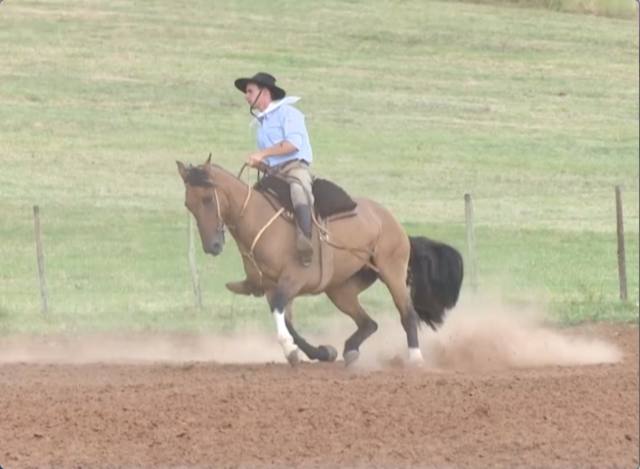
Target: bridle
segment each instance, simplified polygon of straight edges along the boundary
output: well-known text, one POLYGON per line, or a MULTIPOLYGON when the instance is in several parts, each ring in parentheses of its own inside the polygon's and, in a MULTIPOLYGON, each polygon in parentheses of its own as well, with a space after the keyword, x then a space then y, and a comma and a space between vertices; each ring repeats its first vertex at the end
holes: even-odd
POLYGON ((216 187, 214 187, 214 193, 216 205, 217 216, 217 220, 216 233, 222 237, 223 243, 225 239, 225 231, 226 231, 225 227, 226 223, 222 217, 219 200, 219 198, 216 187))
MULTIPOLYGON (((223 241, 225 234, 226 226, 229 226, 230 230, 235 230, 235 225, 229 225, 225 221, 222 216, 217 188, 215 185, 213 189, 216 205, 216 209, 218 221, 218 224, 216 228, 216 233, 221 234, 223 241)), ((247 186, 247 194, 244 201, 238 216, 239 219, 243 217, 244 214, 247 207, 252 194, 252 188, 249 183, 247 186)), ((242 175, 242 173, 247 166, 248 165, 244 164, 241 169, 238 178, 242 175)))

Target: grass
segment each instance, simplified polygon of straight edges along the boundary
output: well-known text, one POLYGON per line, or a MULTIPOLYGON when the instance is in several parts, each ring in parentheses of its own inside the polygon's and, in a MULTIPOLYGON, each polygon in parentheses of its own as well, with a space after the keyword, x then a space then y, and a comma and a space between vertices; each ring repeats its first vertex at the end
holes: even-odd
MULTIPOLYGON (((183 187, 173 161, 203 162, 210 150, 217 162, 234 171, 253 146, 245 103, 231 82, 259 70, 272 71, 290 94, 301 96, 314 148, 316 173, 333 179, 352 193, 369 195, 389 207, 409 231, 449 242, 464 252, 464 192, 474 195, 480 290, 498 290, 509 302, 545 301, 556 320, 569 323, 591 320, 638 321, 638 41, 636 23, 622 18, 569 14, 547 9, 525 9, 497 3, 427 2, 415 0, 261 2, 229 1, 86 2, 79 1, 3 2, 0 6, 0 53, 2 58, 0 97, 0 327, 1 333, 112 330, 227 330, 250 323, 272 328, 265 303, 259 300, 233 297, 222 286, 239 275, 240 260, 231 242, 223 256, 212 260, 197 252, 206 309, 194 310, 186 253, 187 219, 183 206, 183 187), (623 186, 630 302, 617 301, 614 185, 623 186), (32 217, 33 204, 41 207, 51 312, 46 319, 40 313, 32 217)), ((334 309, 323 297, 300 300, 300 324, 317 329, 334 309)), ((365 294, 365 302, 374 314, 394 314, 382 287, 365 294)))
POLYGON ((637 13, 637 2, 626 0, 472 0, 477 3, 482 3, 505 4, 528 8, 539 8, 562 12, 589 14, 604 16, 624 18, 633 18, 637 13))

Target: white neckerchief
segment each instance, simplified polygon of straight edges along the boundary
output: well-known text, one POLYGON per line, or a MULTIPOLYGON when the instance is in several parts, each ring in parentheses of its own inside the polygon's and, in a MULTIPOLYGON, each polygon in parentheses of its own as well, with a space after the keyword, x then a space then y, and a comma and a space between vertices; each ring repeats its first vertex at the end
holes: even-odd
POLYGON ((260 119, 261 119, 268 114, 281 106, 285 104, 293 104, 300 100, 300 97, 292 96, 288 96, 278 101, 272 101, 265 110, 257 114, 256 119, 253 119, 250 124, 251 127, 256 126, 260 119))

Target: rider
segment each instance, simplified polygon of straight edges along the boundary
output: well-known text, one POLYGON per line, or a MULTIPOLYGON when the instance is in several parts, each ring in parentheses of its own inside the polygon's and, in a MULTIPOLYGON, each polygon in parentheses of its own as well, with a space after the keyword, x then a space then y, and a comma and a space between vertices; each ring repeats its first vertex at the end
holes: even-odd
POLYGON ((257 142, 258 150, 248 155, 247 162, 250 166, 266 170, 267 174, 276 174, 289 182, 297 228, 296 246, 299 258, 303 266, 310 266, 313 250, 311 239, 312 225, 312 210, 314 202, 312 190, 312 176, 309 170, 312 159, 312 151, 308 134, 305 124, 305 117, 298 109, 291 106, 301 98, 291 96, 285 98, 286 92, 275 84, 276 80, 272 75, 265 73, 258 73, 250 78, 240 78, 234 81, 236 88, 243 92, 250 107, 249 111, 257 120, 257 142))
MULTIPOLYGON (((290 182, 290 193, 293 204, 296 223, 296 248, 301 264, 307 268, 311 263, 313 251, 311 238, 312 232, 312 210, 314 203, 312 188, 313 177, 309 170, 312 159, 312 151, 304 115, 293 106, 300 98, 292 96, 286 97, 286 91, 275 84, 276 80, 272 75, 260 72, 249 78, 238 78, 234 83, 236 88, 245 94, 245 98, 249 106, 249 111, 255 120, 257 143, 258 150, 248 154, 247 162, 250 166, 264 170, 269 174, 276 174, 290 182)), ((228 283, 227 288, 235 293, 246 294, 259 294, 249 282, 245 281, 228 283)))

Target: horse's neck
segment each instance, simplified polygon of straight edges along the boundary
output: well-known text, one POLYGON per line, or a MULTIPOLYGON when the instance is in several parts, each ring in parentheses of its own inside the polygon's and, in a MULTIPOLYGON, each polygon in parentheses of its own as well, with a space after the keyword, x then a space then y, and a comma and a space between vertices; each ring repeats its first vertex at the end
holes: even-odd
POLYGON ((214 179, 219 190, 222 191, 227 202, 227 205, 224 209, 223 217, 226 223, 232 226, 236 224, 238 218, 240 217, 243 206, 244 198, 245 200, 249 188, 245 183, 224 170, 220 168, 214 167, 214 179))
POLYGON ((239 179, 225 171, 217 170, 215 179, 219 182, 219 188, 223 191, 228 204, 223 217, 236 241, 248 248, 259 231, 275 213, 274 209, 267 201, 264 195, 256 191, 239 179))

